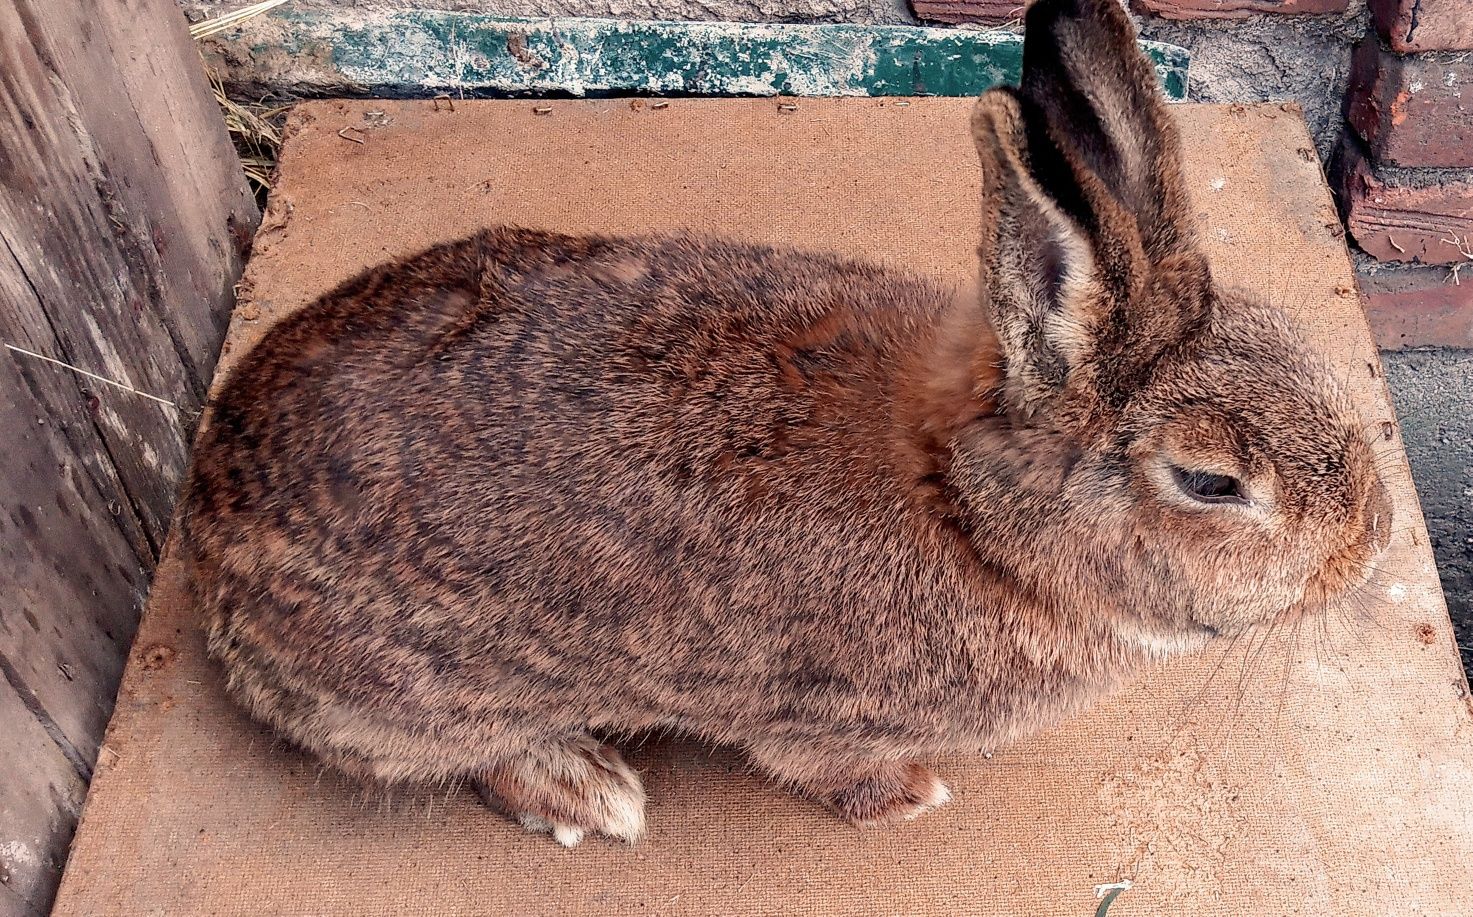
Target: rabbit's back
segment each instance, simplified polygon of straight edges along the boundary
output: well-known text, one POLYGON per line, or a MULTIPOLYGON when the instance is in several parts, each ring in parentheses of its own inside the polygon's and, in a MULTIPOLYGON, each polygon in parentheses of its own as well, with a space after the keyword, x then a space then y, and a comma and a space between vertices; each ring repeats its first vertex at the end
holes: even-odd
POLYGON ((186 514, 196 587, 208 615, 212 647, 258 714, 290 732, 293 718, 372 716, 439 728, 480 719, 622 727, 680 724, 708 734, 781 720, 830 721, 866 707, 866 673, 886 670, 876 653, 919 655, 927 639, 926 601, 946 605, 929 582, 919 600, 915 571, 938 577, 935 550, 915 536, 926 515, 906 493, 892 389, 950 299, 947 293, 915 279, 849 261, 685 238, 584 239, 503 228, 364 274, 279 326, 228 378, 199 441, 186 514))

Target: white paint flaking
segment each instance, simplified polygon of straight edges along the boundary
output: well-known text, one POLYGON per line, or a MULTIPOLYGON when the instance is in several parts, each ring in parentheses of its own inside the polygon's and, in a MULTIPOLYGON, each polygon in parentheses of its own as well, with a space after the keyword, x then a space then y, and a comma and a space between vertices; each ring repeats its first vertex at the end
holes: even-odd
POLYGON ((8 841, 0 844, 0 862, 12 865, 18 865, 28 867, 35 867, 39 862, 39 858, 33 848, 21 841, 8 841))

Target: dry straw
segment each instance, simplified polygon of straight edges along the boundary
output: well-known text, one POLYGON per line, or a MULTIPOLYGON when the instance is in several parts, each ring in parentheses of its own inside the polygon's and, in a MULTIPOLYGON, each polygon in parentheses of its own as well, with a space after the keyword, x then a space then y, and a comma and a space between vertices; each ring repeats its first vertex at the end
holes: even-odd
POLYGON ((84 377, 122 390, 169 407, 177 411, 184 410, 177 404, 164 398, 142 391, 124 383, 87 371, 68 363, 6 342, 3 347, 11 352, 39 360, 68 370, 84 377))
MULTIPOLYGON (((281 141, 281 132, 275 120, 286 108, 262 103, 240 103, 229 98, 218 74, 207 68, 213 93, 222 113, 226 127, 238 150, 246 177, 263 193, 270 191, 270 183, 281 141)), ((285 4, 289 0, 264 0, 190 26, 190 35, 197 41, 241 25, 249 20, 285 4)))
POLYGON ((273 120, 285 111, 285 107, 273 107, 260 103, 238 103, 228 97, 218 74, 210 70, 208 74, 214 95, 222 113, 226 127, 238 151, 246 177, 262 191, 269 191, 271 177, 281 142, 281 131, 273 120))

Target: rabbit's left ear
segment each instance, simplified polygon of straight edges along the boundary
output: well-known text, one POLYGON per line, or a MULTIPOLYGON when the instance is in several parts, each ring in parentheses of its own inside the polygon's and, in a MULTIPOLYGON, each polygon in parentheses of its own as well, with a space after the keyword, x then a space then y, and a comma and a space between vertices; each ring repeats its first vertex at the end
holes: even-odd
POLYGON ((1158 356, 1199 329, 1210 308, 1211 280, 1205 261, 1196 249, 1179 160, 1180 137, 1161 97, 1154 70, 1136 44, 1134 29, 1117 0, 1037 0, 1026 16, 1023 81, 1018 89, 995 89, 981 97, 973 118, 973 132, 984 171, 981 293, 1003 350, 1012 405, 1026 413, 1060 406, 1060 398, 1089 401, 1106 408, 1121 406, 1147 380, 1158 356))

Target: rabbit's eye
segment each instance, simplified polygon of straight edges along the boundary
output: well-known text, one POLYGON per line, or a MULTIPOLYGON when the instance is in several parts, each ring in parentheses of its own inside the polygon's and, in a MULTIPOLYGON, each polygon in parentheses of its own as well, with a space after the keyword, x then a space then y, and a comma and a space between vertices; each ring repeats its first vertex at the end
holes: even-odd
POLYGON ((1236 478, 1204 471, 1191 471, 1173 466, 1172 472, 1175 483, 1186 495, 1199 502, 1212 504, 1233 503, 1239 504, 1247 502, 1240 483, 1236 478))

